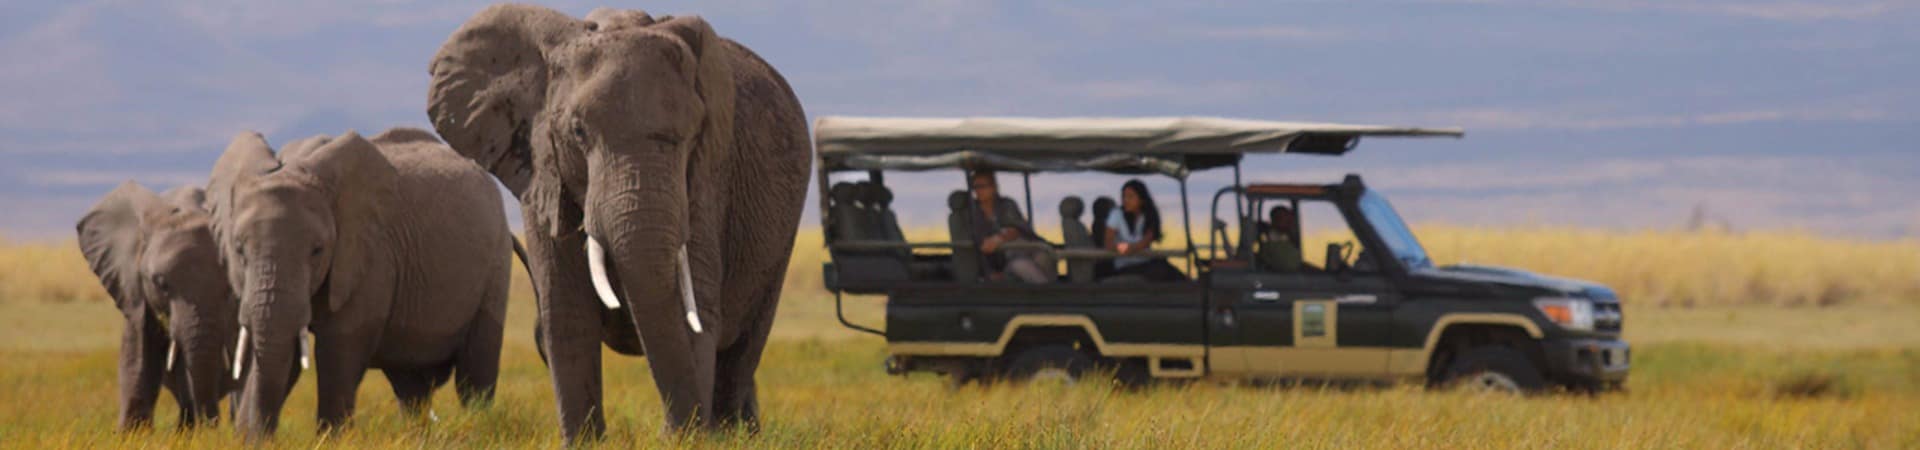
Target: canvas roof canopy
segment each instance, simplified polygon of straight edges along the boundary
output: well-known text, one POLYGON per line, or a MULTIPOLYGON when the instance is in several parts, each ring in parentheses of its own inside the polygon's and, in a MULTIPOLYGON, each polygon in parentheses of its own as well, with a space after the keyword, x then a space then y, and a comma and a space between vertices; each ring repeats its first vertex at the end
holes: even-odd
POLYGON ((977 117, 960 118, 828 117, 817 119, 814 128, 815 145, 825 170, 924 170, 956 168, 1019 171, 1099 171, 1123 173, 1160 173, 1182 178, 1190 171, 1232 165, 1245 153, 1296 153, 1340 155, 1352 150, 1361 136, 1460 137, 1465 133, 1460 129, 1269 121, 1203 117, 1076 118, 977 117))

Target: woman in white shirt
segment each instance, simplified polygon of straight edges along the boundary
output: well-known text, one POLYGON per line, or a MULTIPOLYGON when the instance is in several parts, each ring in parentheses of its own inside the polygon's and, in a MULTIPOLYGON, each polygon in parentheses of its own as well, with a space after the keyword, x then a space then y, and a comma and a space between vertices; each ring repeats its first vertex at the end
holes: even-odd
POLYGON ((1131 179, 1122 186, 1120 207, 1111 212, 1106 219, 1106 232, 1105 241, 1108 249, 1122 254, 1140 256, 1125 256, 1114 259, 1114 276, 1137 275, 1150 281, 1180 281, 1186 279, 1185 275, 1163 258, 1144 254, 1162 237, 1160 214, 1146 185, 1138 179, 1131 179))

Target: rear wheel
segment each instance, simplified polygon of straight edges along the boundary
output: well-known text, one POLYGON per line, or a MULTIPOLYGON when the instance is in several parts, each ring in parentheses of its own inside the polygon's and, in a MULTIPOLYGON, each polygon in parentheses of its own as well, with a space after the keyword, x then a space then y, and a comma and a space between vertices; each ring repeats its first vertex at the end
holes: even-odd
POLYGON ((1027 349, 1019 353, 1007 367, 1006 374, 1008 379, 1017 382, 1051 382, 1065 384, 1074 384, 1089 374, 1095 372, 1095 362, 1093 358, 1067 345, 1046 345, 1027 349))
POLYGON ((1546 385, 1544 378, 1540 372, 1522 352, 1503 346, 1483 346, 1471 349, 1455 358, 1447 370, 1442 385, 1448 388, 1466 391, 1520 394, 1542 391, 1546 385))

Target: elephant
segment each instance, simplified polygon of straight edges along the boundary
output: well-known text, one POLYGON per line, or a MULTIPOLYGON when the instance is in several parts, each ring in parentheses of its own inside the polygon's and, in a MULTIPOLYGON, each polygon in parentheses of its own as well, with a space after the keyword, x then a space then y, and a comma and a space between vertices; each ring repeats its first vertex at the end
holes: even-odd
POLYGON ((521 203, 532 280, 539 303, 539 340, 547 358, 566 443, 603 435, 601 344, 623 354, 646 356, 669 430, 711 430, 723 425, 757 427, 759 402, 754 378, 774 317, 802 210, 813 155, 800 102, 780 73, 746 47, 720 35, 700 16, 655 17, 643 11, 597 9, 581 20, 538 6, 507 4, 485 8, 459 27, 438 50, 429 68, 428 114, 436 130, 457 152, 491 172, 521 203))
POLYGON ((513 244, 499 190, 489 176, 422 129, 396 128, 367 139, 352 131, 339 136, 310 138, 292 143, 278 156, 257 132, 236 135, 215 165, 207 194, 228 279, 239 300, 237 316, 241 335, 236 363, 249 372, 235 395, 235 427, 250 439, 273 434, 293 371, 300 369, 288 361, 303 347, 302 332, 311 331, 320 430, 337 429, 352 415, 357 388, 367 369, 382 369, 406 413, 423 413, 434 390, 452 379, 464 405, 475 408, 489 403, 498 374, 513 244))
POLYGON ((119 427, 125 431, 150 426, 160 387, 165 385, 181 408, 179 427, 190 428, 201 422, 213 424, 219 421, 219 403, 232 387, 228 363, 238 326, 235 319, 236 303, 209 227, 210 216, 202 207, 203 193, 198 187, 181 187, 159 194, 128 180, 102 198, 76 225, 81 252, 126 321, 119 361, 119 427))

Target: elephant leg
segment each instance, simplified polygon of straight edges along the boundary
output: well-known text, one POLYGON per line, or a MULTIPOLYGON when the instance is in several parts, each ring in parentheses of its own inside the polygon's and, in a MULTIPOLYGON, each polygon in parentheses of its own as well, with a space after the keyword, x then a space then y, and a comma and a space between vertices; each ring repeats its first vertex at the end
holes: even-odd
MULTIPOLYGON (((483 310, 469 326, 467 337, 456 357, 455 386, 464 407, 472 408, 483 407, 491 403, 500 368, 500 350, 503 339, 503 317, 491 311, 483 310)), ((503 301, 486 303, 505 305, 503 301)))
POLYGON ((604 307, 591 295, 585 255, 578 249, 585 248, 581 233, 561 240, 530 232, 526 240, 532 277, 539 306, 539 328, 555 394, 563 437, 569 445, 601 438, 605 429, 604 409, 602 400, 601 321, 604 307))
POLYGON ((123 335, 122 350, 119 363, 120 411, 119 428, 125 431, 151 426, 153 410, 157 401, 164 374, 164 359, 168 343, 166 335, 159 330, 160 324, 142 311, 136 318, 130 320, 123 335))
MULTIPOLYGON (((313 362, 317 386, 318 422, 320 432, 326 433, 345 425, 353 413, 359 386, 368 368, 368 358, 373 348, 371 344, 372 337, 366 334, 330 332, 315 338, 313 362)), ((295 373, 300 371, 296 361, 295 373)))
POLYGON ((776 311, 781 285, 777 282, 754 293, 754 298, 744 303, 755 311, 757 316, 747 324, 749 328, 732 347, 719 352, 716 359, 716 382, 714 394, 715 418, 722 425, 747 427, 749 431, 758 431, 758 412, 757 389, 754 377, 765 346, 769 338, 776 311))

